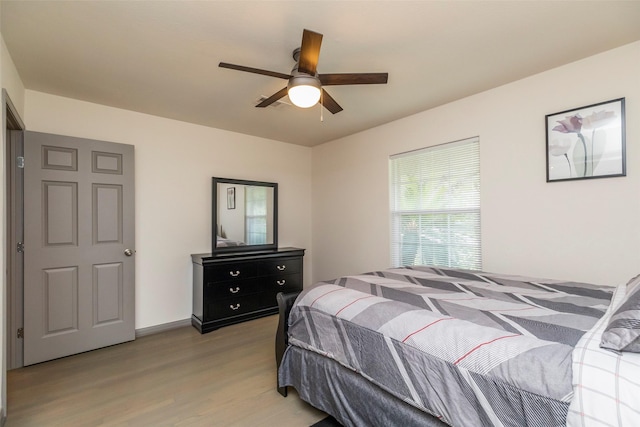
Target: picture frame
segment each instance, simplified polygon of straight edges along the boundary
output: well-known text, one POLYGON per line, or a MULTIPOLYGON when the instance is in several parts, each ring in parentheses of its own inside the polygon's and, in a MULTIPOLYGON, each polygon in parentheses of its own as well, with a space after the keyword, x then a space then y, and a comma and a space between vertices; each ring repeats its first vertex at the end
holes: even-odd
POLYGON ((546 135, 546 172, 547 182, 589 179, 626 176, 625 117, 625 97, 551 114, 545 115, 546 135))
POLYGON ((235 187, 231 187, 227 188, 227 209, 232 210, 230 209, 235 209, 235 204, 236 206, 235 199, 235 187))

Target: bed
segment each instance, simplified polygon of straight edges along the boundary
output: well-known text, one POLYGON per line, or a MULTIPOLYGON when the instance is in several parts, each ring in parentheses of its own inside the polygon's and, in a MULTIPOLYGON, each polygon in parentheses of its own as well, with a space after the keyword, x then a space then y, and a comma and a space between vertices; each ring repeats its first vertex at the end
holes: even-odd
MULTIPOLYGON (((612 320, 624 315, 615 314, 629 305, 629 294, 640 289, 638 277, 616 289, 588 284, 455 269, 416 266, 373 272, 319 283, 298 294, 279 294, 280 318, 276 340, 276 359, 278 366, 278 390, 286 396, 288 387, 294 387, 301 399, 333 416, 345 426, 565 426, 640 426, 640 353, 601 348, 604 335, 615 332, 612 320)), ((628 323, 617 321, 622 326, 623 338, 640 347, 640 340, 623 334, 629 332, 628 323)))
POLYGON ((216 247, 232 247, 243 246, 247 245, 245 243, 241 241, 237 241, 226 238, 219 236, 217 236, 216 243, 216 247))

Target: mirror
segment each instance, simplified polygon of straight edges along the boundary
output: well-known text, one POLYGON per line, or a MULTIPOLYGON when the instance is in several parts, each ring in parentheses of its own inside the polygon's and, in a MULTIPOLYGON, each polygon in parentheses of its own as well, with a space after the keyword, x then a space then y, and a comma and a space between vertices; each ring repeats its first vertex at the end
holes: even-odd
POLYGON ((213 177, 212 182, 212 254, 216 254, 228 252, 240 252, 273 249, 277 249, 277 183, 261 182, 213 177))

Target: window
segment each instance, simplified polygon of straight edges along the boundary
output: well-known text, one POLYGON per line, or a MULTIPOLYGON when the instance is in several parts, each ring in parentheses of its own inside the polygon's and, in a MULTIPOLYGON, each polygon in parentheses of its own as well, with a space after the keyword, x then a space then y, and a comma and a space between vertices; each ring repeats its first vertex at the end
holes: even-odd
POLYGON ((475 269, 481 269, 480 212, 479 138, 464 140, 391 156, 390 161, 391 248, 393 266, 429 265, 475 269))
POLYGON ((245 213, 246 243, 250 245, 261 244, 267 244, 267 187, 257 186, 246 186, 245 191, 245 213))

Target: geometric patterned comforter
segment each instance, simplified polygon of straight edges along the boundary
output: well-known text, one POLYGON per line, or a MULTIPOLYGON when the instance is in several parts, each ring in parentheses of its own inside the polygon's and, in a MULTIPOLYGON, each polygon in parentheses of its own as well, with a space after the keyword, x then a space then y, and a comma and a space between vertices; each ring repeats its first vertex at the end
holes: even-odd
POLYGON ((476 271, 415 266, 385 270, 323 282, 304 290, 298 298, 289 316, 289 344, 329 357, 400 399, 452 426, 564 426, 572 394, 572 350, 580 339, 604 314, 611 300, 613 289, 588 284, 484 273, 476 271))

